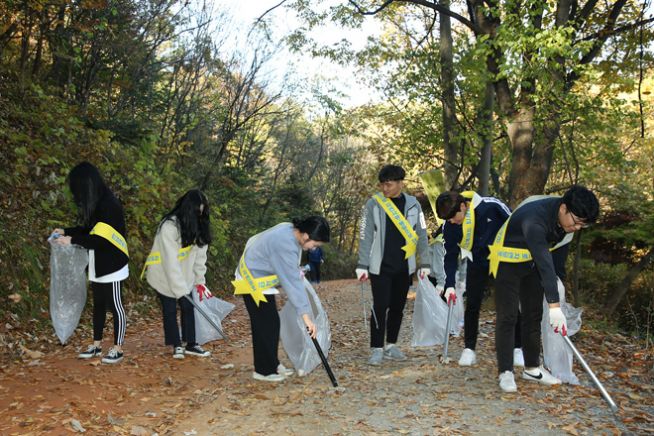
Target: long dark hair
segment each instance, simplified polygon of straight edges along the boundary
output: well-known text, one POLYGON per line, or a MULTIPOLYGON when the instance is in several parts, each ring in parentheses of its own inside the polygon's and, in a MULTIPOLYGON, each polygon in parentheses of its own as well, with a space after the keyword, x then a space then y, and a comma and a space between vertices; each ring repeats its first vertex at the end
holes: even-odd
POLYGON ((160 227, 166 221, 175 218, 181 235, 182 246, 185 247, 195 244, 200 247, 202 247, 211 243, 210 219, 210 212, 208 200, 205 194, 198 189, 193 189, 188 191, 181 197, 177 201, 173 209, 164 216, 160 223, 160 227), (203 206, 202 212, 200 212, 201 206, 203 206))
POLYGON ((94 222, 94 218, 99 201, 106 194, 111 192, 105 183, 99 171, 95 166, 88 162, 82 162, 74 167, 69 173, 68 178, 69 187, 78 210, 78 214, 82 225, 89 228, 94 222))
POLYGON ((294 227, 302 233, 307 233, 310 240, 321 242, 329 242, 330 238, 330 228, 326 219, 322 216, 312 215, 314 216, 309 216, 303 219, 293 219, 292 222, 294 227))

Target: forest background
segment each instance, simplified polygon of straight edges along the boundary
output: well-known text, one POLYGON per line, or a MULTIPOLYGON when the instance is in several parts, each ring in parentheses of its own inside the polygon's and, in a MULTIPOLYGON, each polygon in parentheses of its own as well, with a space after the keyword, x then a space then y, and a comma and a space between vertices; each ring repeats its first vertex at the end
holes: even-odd
POLYGON ((326 248, 325 279, 352 277, 356 259, 358 227, 362 204, 376 188, 376 173, 384 163, 397 163, 408 169, 407 191, 424 198, 420 175, 430 172, 442 175, 442 188, 463 188, 498 197, 514 207, 530 194, 560 194, 573 183, 582 183, 596 192, 603 208, 599 223, 575 236, 566 282, 572 302, 594 313, 594 321, 642 337, 649 350, 654 326, 654 141, 651 134, 654 79, 652 3, 632 0, 577 0, 435 1, 323 1, 283 0, 256 20, 246 34, 235 35, 229 15, 216 3, 169 0, 5 0, 0 3, 0 281, 0 340, 15 352, 48 324, 49 251, 45 240, 52 228, 75 223, 75 212, 66 183, 67 172, 82 159, 96 164, 125 207, 132 273, 125 288, 129 311, 156 310, 151 290, 138 277, 160 219, 186 189, 201 187, 211 199, 214 241, 210 248, 208 284, 215 293, 229 295, 231 277, 247 238, 273 224, 310 213, 325 214, 332 226, 332 241, 326 248), (328 82, 305 82, 268 67, 289 51, 304 53, 350 67, 356 74, 337 78, 354 86, 364 83, 377 91, 380 101, 354 107, 344 107, 345 97, 328 82), (312 37, 323 28, 356 29, 374 19, 379 29, 361 48, 346 39, 327 45, 312 37), (271 18, 281 10, 294 14, 300 24, 290 33, 279 35, 271 18))

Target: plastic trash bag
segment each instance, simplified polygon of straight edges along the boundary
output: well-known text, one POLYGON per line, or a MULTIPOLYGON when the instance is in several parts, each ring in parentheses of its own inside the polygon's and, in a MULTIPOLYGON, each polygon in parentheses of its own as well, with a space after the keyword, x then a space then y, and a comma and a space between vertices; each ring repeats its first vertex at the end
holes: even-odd
MULTIPOLYGON (((543 315, 541 325, 543 348, 544 364, 554 376, 569 384, 579 384, 579 380, 572 371, 573 357, 573 353, 560 334, 554 332, 549 322, 549 305, 544 297, 543 304, 543 315)), ((565 289, 561 281, 558 280, 559 299, 562 311, 566 317, 567 331, 568 337, 577 333, 581 327, 581 320, 582 308, 576 308, 565 302, 565 289)))
POLYGON ((463 295, 466 289, 467 260, 460 261, 457 269, 455 286, 456 296, 456 302, 453 308, 450 333, 455 336, 459 336, 464 323, 464 313, 465 311, 463 295))
MULTIPOLYGON (((290 302, 287 301, 280 312, 280 335, 283 347, 299 376, 305 376, 322 363, 311 339, 306 330, 304 322, 290 302)), ((327 358, 331 344, 331 336, 329 323, 327 315, 315 291, 305 277, 304 282, 306 291, 311 305, 313 320, 317 330, 316 338, 325 356, 327 358)))
POLYGON ((426 277, 418 280, 412 323, 413 325, 413 336, 411 345, 415 347, 420 346, 427 346, 440 345, 444 344, 448 309, 447 305, 437 293, 435 287, 426 277))
POLYGON ((87 290, 87 276, 86 269, 88 262, 88 250, 72 245, 65 246, 54 243, 51 238, 49 241, 51 250, 50 263, 51 278, 50 283, 50 314, 55 332, 61 343, 65 344, 77 327, 86 302, 87 290))
MULTIPOLYGON (((196 287, 193 287, 192 296, 194 303, 200 307, 212 320, 215 324, 222 328, 221 321, 234 309, 235 305, 219 298, 210 293, 199 292, 196 287)), ((205 317, 198 311, 194 309, 195 328, 196 342, 201 345, 223 338, 205 317)))

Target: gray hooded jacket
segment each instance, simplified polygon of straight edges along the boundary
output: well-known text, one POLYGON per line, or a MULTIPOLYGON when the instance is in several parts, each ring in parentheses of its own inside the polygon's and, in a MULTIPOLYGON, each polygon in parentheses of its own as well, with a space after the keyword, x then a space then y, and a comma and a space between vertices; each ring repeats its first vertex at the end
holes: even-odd
MULTIPOLYGON (((384 251, 384 246, 386 231, 386 213, 374 198, 370 198, 364 207, 360 229, 358 261, 357 268, 366 269, 372 274, 379 275, 384 251)), ((402 193, 406 199, 405 208, 403 212, 405 217, 418 236, 417 253, 420 259, 420 268, 430 268, 430 261, 425 219, 419 203, 415 197, 402 193)), ((409 275, 416 271, 416 256, 412 255, 408 260, 409 275)))

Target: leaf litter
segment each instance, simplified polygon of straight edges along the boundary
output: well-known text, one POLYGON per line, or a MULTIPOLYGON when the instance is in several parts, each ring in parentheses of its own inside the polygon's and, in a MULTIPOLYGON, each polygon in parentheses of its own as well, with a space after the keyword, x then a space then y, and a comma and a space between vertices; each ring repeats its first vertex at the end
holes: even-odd
MULTIPOLYGON (((0 370, 0 434, 79 432, 122 434, 218 434, 228 428, 235 434, 283 433, 300 434, 464 434, 491 433, 514 434, 597 434, 646 433, 654 430, 654 381, 652 377, 652 354, 628 337, 583 329, 574 341, 620 407, 618 414, 622 422, 614 420, 599 394, 579 365, 574 366, 583 386, 566 385, 553 389, 518 382, 519 391, 516 395, 502 394, 497 387, 494 347, 493 312, 482 310, 477 366, 462 369, 454 362, 444 366, 438 362, 440 347, 410 348, 412 299, 408 302, 398 345, 410 358, 403 362, 387 362, 377 369, 367 365, 369 334, 363 324, 357 284, 353 279, 325 282, 318 293, 330 316, 333 343, 328 357, 340 386, 333 389, 323 369, 318 366, 311 374, 271 385, 252 380, 249 321, 241 300, 235 300, 237 307, 229 317, 230 342, 219 341, 206 346, 212 353, 211 358, 174 360, 164 343, 159 313, 131 320, 127 333, 125 361, 114 367, 74 358, 78 350, 87 344, 90 326, 82 326, 66 347, 57 347, 47 336, 19 346, 23 359, 10 362, 0 370)), ((463 349, 462 337, 449 340, 452 357, 463 349)), ((290 366, 280 347, 280 357, 286 366, 290 366)), ((112 338, 108 327, 105 337, 112 338)))

